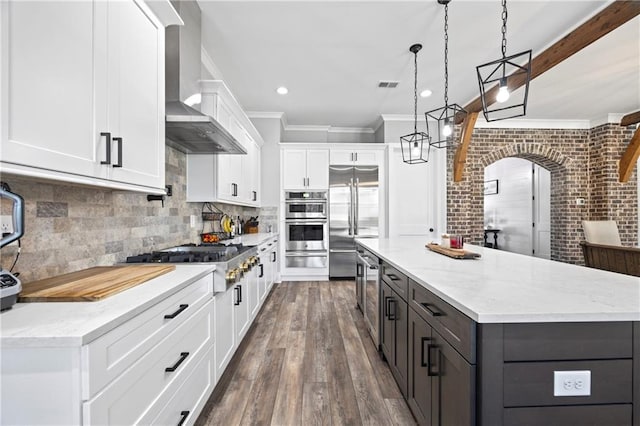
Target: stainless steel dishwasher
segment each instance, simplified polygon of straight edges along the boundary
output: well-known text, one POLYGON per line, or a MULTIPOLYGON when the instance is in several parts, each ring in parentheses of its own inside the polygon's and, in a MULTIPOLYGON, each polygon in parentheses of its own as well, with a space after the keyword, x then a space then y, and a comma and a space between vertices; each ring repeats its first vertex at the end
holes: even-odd
POLYGON ((379 302, 380 294, 379 259, 372 253, 358 245, 357 250, 357 267, 356 288, 357 302, 363 312, 366 325, 368 329, 376 348, 379 349, 380 335, 380 306, 379 302))

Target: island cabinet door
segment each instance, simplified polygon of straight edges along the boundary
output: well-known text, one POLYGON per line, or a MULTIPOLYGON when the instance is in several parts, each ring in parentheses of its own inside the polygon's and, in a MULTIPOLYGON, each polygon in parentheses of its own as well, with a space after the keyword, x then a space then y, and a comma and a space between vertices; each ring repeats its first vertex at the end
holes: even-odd
POLYGON ((407 329, 408 325, 408 304, 403 300, 385 283, 382 290, 383 313, 382 330, 382 349, 395 379, 405 399, 407 395, 408 355, 407 329))
POLYGON ((381 324, 382 324, 381 331, 381 343, 382 351, 388 362, 391 363, 394 355, 393 352, 394 344, 393 346, 394 334, 394 321, 390 319, 390 305, 392 304, 393 296, 393 292, 387 284, 383 283, 382 288, 382 312, 383 314, 381 324))
POLYGON ((432 379, 432 417, 431 426, 460 425, 475 425, 475 380, 476 366, 470 364, 449 344, 434 330, 432 335, 432 339, 425 349, 427 353, 427 373, 432 379))
POLYGON ((411 309, 409 309, 409 328, 408 332, 409 352, 408 393, 407 397, 408 403, 419 425, 431 425, 432 382, 432 378, 429 374, 428 351, 428 345, 432 343, 432 330, 428 323, 419 316, 411 309))

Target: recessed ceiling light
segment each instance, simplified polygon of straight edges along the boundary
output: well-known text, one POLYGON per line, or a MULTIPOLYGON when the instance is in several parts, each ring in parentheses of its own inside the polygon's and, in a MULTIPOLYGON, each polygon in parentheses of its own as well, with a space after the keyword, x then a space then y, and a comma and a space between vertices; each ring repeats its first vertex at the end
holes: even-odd
POLYGON ((288 89, 286 87, 282 86, 276 89, 276 92, 281 95, 286 95, 288 93, 288 89))
POLYGON ((432 95, 432 91, 428 89, 426 89, 420 92, 420 96, 424 98, 432 95))

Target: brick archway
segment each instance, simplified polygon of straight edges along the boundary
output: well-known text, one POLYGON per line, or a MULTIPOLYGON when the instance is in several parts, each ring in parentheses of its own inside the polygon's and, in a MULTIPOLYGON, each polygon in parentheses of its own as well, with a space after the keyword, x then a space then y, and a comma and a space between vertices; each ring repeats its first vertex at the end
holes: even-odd
MULTIPOLYGON (((532 162, 550 171, 551 177, 550 199, 551 213, 550 233, 551 255, 551 260, 563 260, 562 254, 566 248, 561 237, 564 228, 562 221, 562 205, 565 200, 564 190, 567 186, 567 166, 571 160, 569 157, 543 143, 528 144, 524 143, 515 143, 481 156, 477 159, 483 169, 492 164, 505 158, 521 158, 532 162)), ((477 182, 482 186, 484 182, 477 182)), ((482 206, 484 212, 484 198, 482 206)))

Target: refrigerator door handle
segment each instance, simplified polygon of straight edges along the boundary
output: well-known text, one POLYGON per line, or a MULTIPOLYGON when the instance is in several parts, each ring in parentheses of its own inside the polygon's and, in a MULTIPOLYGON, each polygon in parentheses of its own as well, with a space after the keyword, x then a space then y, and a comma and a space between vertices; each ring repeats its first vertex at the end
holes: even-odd
POLYGON ((354 182, 353 178, 350 179, 349 188, 349 198, 348 219, 348 225, 349 229, 348 234, 350 236, 354 235, 353 213, 353 186, 354 182))
POLYGON ((354 216, 354 235, 356 236, 358 235, 359 227, 358 221, 359 215, 359 178, 356 178, 355 189, 355 196, 354 203, 355 207, 354 216))

